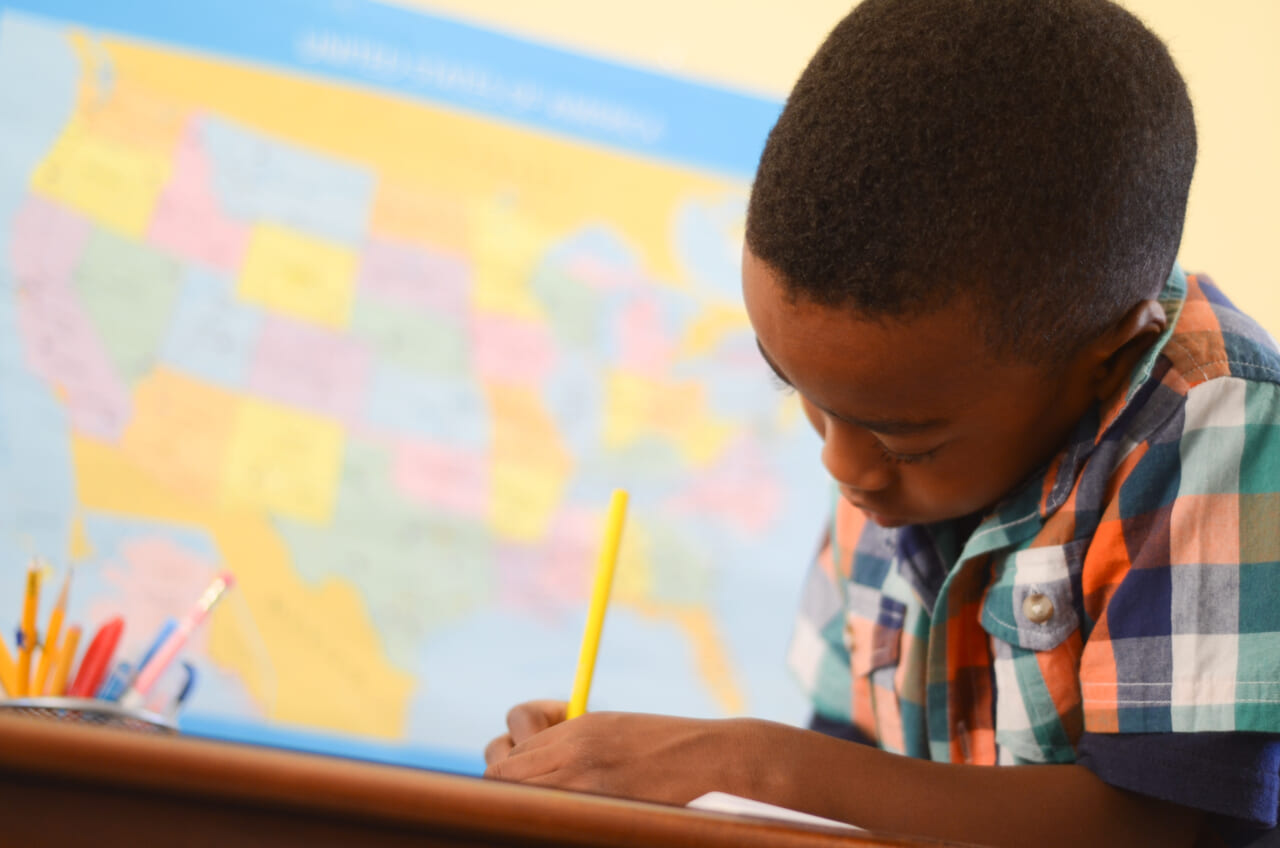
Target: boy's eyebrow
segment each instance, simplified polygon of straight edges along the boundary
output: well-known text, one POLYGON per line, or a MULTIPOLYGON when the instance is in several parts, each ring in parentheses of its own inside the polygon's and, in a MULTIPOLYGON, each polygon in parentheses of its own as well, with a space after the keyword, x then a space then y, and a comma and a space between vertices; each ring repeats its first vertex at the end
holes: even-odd
MULTIPOLYGON (((807 400, 822 411, 846 423, 877 433, 888 435, 910 435, 931 430, 945 424, 945 420, 936 418, 916 420, 900 419, 862 419, 845 416, 820 406, 812 401, 807 400)), ((779 379, 789 386, 795 387, 768 355, 757 337, 757 348, 765 362, 779 379)))

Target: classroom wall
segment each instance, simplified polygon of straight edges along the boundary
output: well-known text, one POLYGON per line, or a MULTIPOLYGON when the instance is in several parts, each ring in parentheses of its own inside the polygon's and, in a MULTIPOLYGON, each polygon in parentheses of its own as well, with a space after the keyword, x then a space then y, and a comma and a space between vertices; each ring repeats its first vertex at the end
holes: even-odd
MULTIPOLYGON (((1221 0, 1212 4, 1190 0, 1122 0, 1166 41, 1188 82, 1197 113, 1200 135, 1200 159, 1192 192, 1181 256, 1185 268, 1209 272, 1238 303, 1263 322, 1273 334, 1280 335, 1280 266, 1269 253, 1280 232, 1280 51, 1273 49, 1280 28, 1280 3, 1275 0, 1221 0)), ((781 98, 830 27, 850 8, 848 0, 808 0, 786 4, 756 0, 648 0, 642 3, 602 3, 591 0, 401 0, 409 4, 559 45, 654 69, 781 98)))

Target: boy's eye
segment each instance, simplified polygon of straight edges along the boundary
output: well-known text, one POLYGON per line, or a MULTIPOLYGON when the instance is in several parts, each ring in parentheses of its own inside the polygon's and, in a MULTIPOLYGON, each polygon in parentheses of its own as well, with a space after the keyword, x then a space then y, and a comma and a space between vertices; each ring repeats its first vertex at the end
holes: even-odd
POLYGON ((768 373, 771 382, 777 390, 786 394, 792 394, 795 390, 794 386, 784 380, 774 371, 771 368, 768 373))
POLYGON ((882 454, 887 461, 898 464, 911 464, 926 461, 932 459, 936 454, 939 448, 934 448, 927 451, 914 453, 904 453, 891 450, 878 440, 877 442, 882 454))

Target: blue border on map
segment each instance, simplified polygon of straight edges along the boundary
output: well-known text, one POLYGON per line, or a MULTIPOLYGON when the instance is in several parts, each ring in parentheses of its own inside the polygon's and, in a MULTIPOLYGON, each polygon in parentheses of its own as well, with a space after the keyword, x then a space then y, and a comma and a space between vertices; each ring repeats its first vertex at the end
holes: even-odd
POLYGON ((379 743, 363 737, 318 732, 209 714, 183 714, 179 721, 180 732, 190 736, 355 759, 386 764, 419 768, 471 776, 480 776, 485 768, 482 756, 453 750, 408 745, 402 742, 379 743))
POLYGON ((173 0, 14 0, 1 6, 112 34, 379 89, 509 121, 631 153, 745 178, 752 177, 765 139, 781 108, 780 102, 663 75, 557 49, 430 14, 362 0, 220 0, 216 3, 173 0))

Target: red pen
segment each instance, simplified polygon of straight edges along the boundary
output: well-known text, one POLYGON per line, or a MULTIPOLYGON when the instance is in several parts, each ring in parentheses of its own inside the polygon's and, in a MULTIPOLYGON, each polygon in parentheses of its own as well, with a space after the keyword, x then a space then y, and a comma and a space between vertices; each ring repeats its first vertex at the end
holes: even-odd
POLYGON ((117 615, 102 625, 94 636, 87 649, 73 683, 66 694, 71 697, 92 697, 96 693, 107 673, 124 627, 124 620, 117 615))

